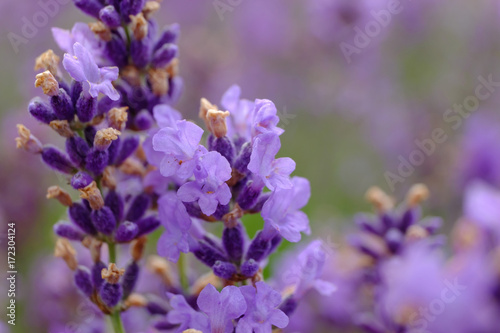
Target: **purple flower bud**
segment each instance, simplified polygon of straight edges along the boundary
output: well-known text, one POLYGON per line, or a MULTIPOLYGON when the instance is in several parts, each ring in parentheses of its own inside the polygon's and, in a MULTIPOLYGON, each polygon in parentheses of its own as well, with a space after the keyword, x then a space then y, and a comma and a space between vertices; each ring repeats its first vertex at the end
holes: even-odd
POLYGON ((103 23, 105 23, 108 27, 112 28, 116 28, 120 26, 121 24, 121 18, 119 14, 116 10, 114 6, 110 5, 101 9, 99 13, 99 17, 103 23))
POLYGON ((110 110, 114 107, 116 107, 120 106, 120 102, 119 101, 115 101, 111 99, 107 96, 103 96, 98 102, 98 113, 99 115, 107 113, 110 110))
POLYGON ((162 46, 154 52, 152 62, 153 67, 160 68, 162 68, 166 66, 176 57, 178 52, 178 48, 176 44, 167 43, 162 46))
POLYGON ((124 210, 124 203, 122 198, 116 191, 112 190, 110 190, 106 196, 105 199, 105 205, 110 208, 113 213, 117 222, 121 221, 123 220, 124 210))
POLYGON ((155 51, 161 48, 163 45, 176 42, 180 32, 180 28, 179 24, 176 23, 171 25, 164 30, 161 35, 159 39, 155 45, 154 50, 155 51))
POLYGON ((97 18, 99 18, 99 12, 103 6, 98 0, 73 0, 73 3, 74 1, 76 7, 80 9, 81 11, 90 16, 97 18))
POLYGON ((145 67, 149 62, 151 55, 151 47, 149 38, 145 38, 141 40, 133 40, 130 45, 130 52, 131 58, 135 65, 140 68, 145 67))
POLYGON ((250 142, 246 142, 242 147, 240 152, 238 156, 234 162, 233 168, 237 170, 239 173, 243 174, 247 174, 248 172, 247 166, 248 166, 252 152, 252 146, 250 142))
POLYGON ((197 249, 193 251, 194 255, 202 262, 208 266, 213 267, 216 262, 219 261, 227 261, 227 260, 221 252, 215 248, 202 241, 201 240, 197 249))
POLYGON ((111 41, 107 42, 105 48, 107 57, 118 67, 123 67, 127 65, 128 61, 128 53, 126 45, 124 40, 118 35, 114 35, 111 41))
POLYGON ((270 248, 270 243, 268 240, 264 239, 263 235, 261 231, 259 231, 251 243, 246 255, 247 260, 249 259, 253 259, 258 262, 262 260, 267 256, 269 248, 270 248))
POLYGON ((64 89, 68 94, 69 96, 71 93, 71 89, 69 85, 62 79, 58 79, 58 83, 60 88, 64 89))
POLYGON ((124 243, 132 241, 138 234, 139 232, 139 228, 136 224, 132 222, 126 221, 119 226, 115 233, 115 241, 120 243, 124 243))
POLYGON ((289 297, 283 301, 280 306, 279 309, 285 313, 285 315, 290 316, 296 309, 298 305, 298 303, 296 299, 292 297, 289 297))
POLYGON ((93 148, 94 139, 97 132, 97 130, 92 126, 88 126, 84 129, 84 133, 85 139, 91 148, 92 146, 93 148))
POLYGON ((59 90, 59 94, 50 98, 50 103, 54 112, 60 120, 65 120, 72 121, 74 118, 74 110, 73 105, 71 99, 68 94, 64 89, 60 88, 59 90))
POLYGON ((101 175, 104 170, 108 164, 109 158, 109 156, 107 150, 102 151, 97 149, 93 149, 87 156, 85 166, 86 164, 86 169, 91 172, 95 175, 101 175))
POLYGON ((55 147, 50 145, 48 145, 43 147, 42 154, 42 160, 50 167, 56 170, 64 173, 71 174, 76 171, 73 165, 66 154, 55 147))
POLYGON ((153 231, 157 228, 158 228, 160 224, 160 221, 156 216, 152 215, 154 216, 149 216, 136 221, 136 223, 139 229, 139 233, 138 234, 139 236, 147 234, 153 231))
POLYGON ((76 106, 77 102, 80 97, 80 96, 83 91, 83 87, 81 82, 77 81, 73 81, 72 85, 71 86, 70 95, 72 102, 73 105, 76 109, 76 106))
POLYGON ((55 234, 60 237, 66 238, 70 240, 80 241, 83 240, 83 239, 85 235, 74 225, 67 222, 59 222, 54 225, 53 229, 55 234))
POLYGON ((211 215, 218 220, 222 220, 223 216, 229 212, 230 206, 229 204, 225 205, 219 204, 218 205, 215 212, 211 215))
POLYGON ((82 122, 88 122, 93 119, 97 112, 97 98, 89 97, 85 96, 85 94, 81 94, 77 101, 76 106, 76 113, 78 117, 78 119, 82 122))
POLYGON ((92 223, 89 210, 82 204, 78 203, 74 203, 68 210, 68 214, 72 222, 82 229, 86 233, 92 235, 98 234, 92 223))
POLYGON ((146 306, 146 310, 152 315, 156 315, 157 314, 162 315, 166 315, 168 312, 168 305, 161 299, 157 297, 151 296, 148 298, 148 302, 146 306))
POLYGON ((132 137, 128 137, 123 140, 118 153, 115 159, 114 160, 114 164, 119 165, 123 163, 129 156, 133 154, 138 147, 139 145, 139 137, 137 136, 130 136, 132 137))
POLYGON ((398 226, 401 231, 404 232, 412 225, 416 223, 419 219, 421 213, 419 207, 414 207, 416 208, 411 208, 405 211, 402 217, 401 218, 398 226))
POLYGON ((119 149, 121 140, 119 136, 117 139, 112 141, 110 145, 107 149, 108 155, 108 163, 109 165, 114 164, 115 159, 118 154, 119 149))
POLYGON ((38 97, 33 99, 30 103, 28 107, 29 112, 34 118, 43 123, 48 124, 53 120, 57 120, 57 116, 49 105, 44 102, 38 97))
POLYGON ((155 122, 153 117, 150 112, 146 109, 142 109, 135 117, 134 120, 134 124, 137 129, 137 130, 144 131, 149 129, 153 126, 155 122))
POLYGON ((225 136, 226 137, 216 138, 213 139, 209 148, 210 151, 216 151, 218 152, 227 159, 230 165, 232 165, 235 156, 235 150, 233 144, 229 138, 225 136))
POLYGON ((185 202, 184 205, 188 214, 192 217, 199 218, 201 218, 202 214, 202 212, 199 206, 196 202, 185 202))
POLYGON ((102 270, 108 267, 102 262, 100 261, 93 265, 91 272, 92 283, 95 289, 99 290, 105 280, 102 277, 102 270))
POLYGON ((92 211, 91 216, 92 221, 96 229, 100 232, 107 235, 111 235, 114 230, 116 226, 116 220, 110 208, 105 206, 101 209, 92 211))
POLYGON ((238 196, 237 201, 240 207, 244 210, 248 210, 252 208, 256 204, 263 189, 263 186, 257 184, 253 181, 249 181, 245 186, 238 196))
POLYGON ((82 266, 78 266, 78 267, 75 272, 74 278, 75 284, 80 291, 89 298, 92 295, 93 291, 93 286, 92 286, 90 270, 86 267, 82 266))
POLYGON ((404 240, 404 236, 401 231, 395 228, 391 228, 386 234, 385 237, 386 243, 389 249, 392 253, 397 253, 401 246, 404 240))
POLYGON ((139 270, 140 272, 139 266, 135 261, 131 261, 129 265, 126 267, 124 275, 122 277, 122 281, 121 283, 123 291, 123 298, 127 298, 133 290, 135 286, 139 276, 139 270))
POLYGON ((171 330, 180 326, 177 324, 172 324, 165 320, 160 320, 156 322, 153 325, 154 328, 160 331, 166 331, 171 330))
POLYGON ((271 239, 271 242, 270 247, 268 251, 268 255, 269 255, 276 250, 281 243, 283 238, 282 237, 280 234, 277 234, 276 236, 271 239))
POLYGON ((241 265, 240 270, 241 274, 242 274, 247 277, 252 277, 257 273, 259 269, 259 265, 255 260, 251 259, 246 261, 241 265))
POLYGON ((251 208, 251 211, 255 213, 262 211, 263 206, 267 201, 270 198, 271 194, 272 193, 268 192, 266 193, 262 193, 259 197, 256 204, 251 208))
POLYGON ((108 306, 109 307, 113 307, 117 305, 121 299, 123 294, 122 287, 120 284, 113 284, 106 282, 104 282, 100 290, 100 297, 104 304, 108 306))
POLYGON ((127 23, 131 22, 130 21, 129 15, 136 15, 141 11, 144 6, 145 0, 122 0, 120 6, 120 11, 122 15, 123 20, 127 23))
POLYGON ((76 135, 67 139, 65 144, 66 148, 66 152, 67 152, 69 157, 74 164, 79 166, 83 166, 86 157, 90 150, 90 149, 86 141, 82 138, 76 135))
POLYGON ((136 221, 140 219, 144 214, 149 207, 151 200, 150 196, 146 193, 142 193, 134 198, 126 216, 126 220, 132 221, 136 221))
POLYGON ((244 238, 241 224, 237 224, 234 228, 225 228, 222 235, 222 243, 225 250, 228 255, 230 260, 234 262, 239 264, 241 260, 243 254, 244 244, 244 238))
POLYGON ((80 189, 85 187, 89 185, 93 180, 93 179, 88 173, 81 171, 79 172, 78 172, 74 175, 73 176, 71 180, 71 184, 74 189, 80 189))
POLYGON ((212 268, 215 275, 223 279, 229 280, 236 272, 237 271, 235 265, 229 262, 217 261, 212 268))

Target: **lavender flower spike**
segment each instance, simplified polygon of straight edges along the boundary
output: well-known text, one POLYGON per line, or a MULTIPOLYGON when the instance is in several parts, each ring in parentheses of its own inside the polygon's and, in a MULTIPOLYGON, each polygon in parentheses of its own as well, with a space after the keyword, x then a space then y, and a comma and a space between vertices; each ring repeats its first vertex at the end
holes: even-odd
POLYGON ((74 55, 66 54, 64 55, 63 66, 71 76, 71 77, 77 81, 82 82, 84 94, 89 95, 94 98, 97 98, 99 93, 102 93, 111 99, 116 101, 121 97, 111 83, 118 78, 118 67, 107 67, 99 68, 90 52, 81 44, 77 42, 73 45, 74 55))

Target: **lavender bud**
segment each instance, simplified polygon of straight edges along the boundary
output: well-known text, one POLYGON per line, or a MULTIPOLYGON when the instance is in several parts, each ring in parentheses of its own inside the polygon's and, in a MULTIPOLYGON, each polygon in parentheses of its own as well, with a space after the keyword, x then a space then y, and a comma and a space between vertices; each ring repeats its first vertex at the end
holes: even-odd
POLYGON ((76 109, 77 102, 80 97, 82 92, 83 92, 83 87, 81 82, 77 81, 73 81, 72 85, 71 86, 70 95, 72 102, 73 105, 76 109))
POLYGON ((199 206, 196 202, 185 202, 184 205, 186 208, 187 213, 191 216, 197 218, 201 218, 202 214, 201 210, 199 206))
POLYGON ((108 306, 109 307, 113 307, 117 305, 121 299, 123 294, 122 288, 120 284, 113 284, 106 282, 104 282, 100 290, 100 297, 104 304, 108 306))
POLYGON ((111 235, 114 230, 116 226, 116 220, 110 208, 105 206, 101 209, 92 211, 91 216, 92 221, 96 229, 100 232, 107 235, 111 235))
POLYGON ((151 55, 150 40, 147 38, 140 40, 133 40, 130 45, 130 52, 131 58, 134 63, 138 68, 142 68, 146 66, 149 62, 151 55))
POLYGON ((358 214, 354 216, 354 221, 357 226, 362 230, 376 235, 382 235, 383 231, 380 230, 380 226, 375 224, 374 222, 370 221, 370 218, 364 214, 358 214))
POLYGON ((176 42, 180 32, 180 28, 179 24, 173 24, 163 31, 159 39, 155 45, 154 50, 155 51, 161 48, 163 45, 176 42))
POLYGON ((97 130, 92 126, 88 126, 84 129, 84 133, 85 139, 91 148, 93 145, 95 136, 97 132, 97 130))
POLYGON ((57 120, 57 116, 56 115, 49 105, 44 102, 38 97, 31 101, 28 107, 28 109, 30 113, 34 118, 43 123, 48 124, 53 120, 57 120))
POLYGON ((155 124, 154 119, 151 114, 147 109, 143 109, 135 116, 134 120, 134 124, 137 130, 144 131, 149 129, 155 124))
POLYGON ((178 324, 172 324, 169 322, 165 320, 160 320, 156 322, 153 325, 154 328, 160 331, 166 331, 171 330, 178 327, 178 324))
POLYGON ((202 262, 208 266, 212 268, 217 261, 228 261, 220 251, 204 242, 199 242, 199 247, 195 250, 193 252, 196 257, 197 258, 202 262))
POLYGON ((93 179, 88 173, 81 171, 79 172, 78 172, 74 175, 73 176, 71 180, 71 184, 74 189, 81 189, 87 186, 91 183, 92 183, 93 179))
POLYGON ((164 302, 162 299, 152 296, 148 297, 148 301, 146 306, 146 310, 152 315, 157 315, 155 314, 162 315, 166 315, 168 312, 168 307, 164 302))
POLYGON ((111 99, 107 96, 103 96, 98 102, 98 114, 104 114, 111 110, 112 108, 120 106, 119 105, 119 101, 115 101, 111 99))
POLYGON ((401 231, 395 228, 393 228, 389 230, 385 236, 386 243, 389 249, 392 253, 397 253, 401 246, 404 240, 404 236, 401 231))
POLYGON ((112 142, 108 148, 108 154, 109 158, 108 163, 110 165, 114 164, 114 162, 118 153, 120 145, 121 140, 119 136, 117 139, 112 142))
POLYGON ((76 105, 76 113, 78 117, 78 119, 82 122, 88 122, 93 119, 97 112, 97 98, 88 97, 84 94, 82 93, 78 99, 76 105))
POLYGON ((92 223, 89 210, 82 204, 78 203, 74 203, 68 210, 68 214, 72 222, 82 229, 86 233, 92 235, 98 234, 92 223))
POLYGON ((72 121, 74 118, 74 112, 73 105, 71 99, 67 93, 64 89, 60 88, 59 90, 59 94, 51 97, 50 99, 50 103, 54 112, 60 120, 65 120, 72 121))
POLYGON ((167 66, 177 55, 178 51, 178 49, 177 45, 169 43, 167 43, 162 46, 154 52, 152 62, 153 67, 160 68, 167 66))
POLYGON ((105 201, 105 205, 110 208, 114 215, 116 220, 118 222, 123 220, 124 210, 124 203, 121 196, 115 191, 114 190, 110 190, 106 196, 105 201))
POLYGON ((129 265, 126 267, 123 277, 122 275, 122 280, 123 298, 126 299, 130 294, 133 290, 135 286, 139 276, 139 272, 140 270, 138 265, 135 261, 131 261, 129 265))
POLYGON ((107 268, 107 267, 103 262, 99 261, 93 265, 91 273, 92 283, 93 285, 96 290, 99 290, 105 280, 102 277, 102 270, 107 268))
POLYGON ((154 216, 149 216, 136 221, 136 223, 139 229, 138 236, 144 235, 149 233, 153 231, 157 228, 158 228, 160 224, 160 221, 156 216, 152 215, 154 216))
POLYGON ((94 175, 98 175, 102 174, 102 173, 108 164, 109 158, 108 153, 106 150, 102 151, 100 150, 94 149, 87 155, 86 160, 86 169, 93 173, 94 175))
POLYGON ((239 173, 243 174, 247 174, 248 172, 247 167, 250 160, 251 155, 252 151, 252 146, 250 142, 248 142, 243 145, 239 154, 234 163, 233 168, 237 170, 239 173))
POLYGON ((120 26, 121 24, 121 18, 119 14, 116 10, 114 6, 110 5, 101 9, 99 13, 99 17, 103 23, 105 23, 108 27, 112 28, 116 28, 120 26))
POLYGON ((50 167, 56 170, 64 173, 71 174, 76 171, 73 165, 66 154, 53 146, 50 145, 43 147, 42 154, 42 160, 50 167))
POLYGON ((130 136, 132 137, 128 137, 123 140, 121 146, 117 155, 115 159, 114 160, 114 164, 119 165, 123 163, 129 156, 133 154, 138 147, 139 145, 139 137, 137 136, 130 136))
POLYGON ((84 139, 76 135, 67 139, 65 144, 66 148, 66 152, 67 152, 69 157, 73 163, 79 166, 83 166, 87 155, 89 153, 90 149, 87 143, 84 139))
POLYGON ((103 6, 102 5, 98 0, 73 0, 74 3, 76 7, 86 14, 95 18, 99 18, 99 12, 103 6))
POLYGON ((149 207, 151 200, 150 196, 145 193, 143 193, 135 197, 128 211, 126 216, 126 220, 132 221, 136 221, 141 218, 149 207))
POLYGON ((235 150, 233 145, 230 139, 226 136, 219 138, 215 138, 212 140, 212 144, 209 146, 209 150, 218 152, 227 159, 230 164, 231 165, 232 165, 234 160, 235 150))
POLYGON ((222 220, 223 216, 229 212, 230 205, 229 204, 225 205, 218 204, 216 211, 211 215, 218 220, 222 220))
POLYGON ((83 239, 85 235, 75 226, 69 223, 65 222, 59 222, 55 224, 53 228, 54 232, 57 236, 65 238, 71 240, 79 241, 83 240, 83 239))
POLYGON ((238 263, 240 262, 243 254, 244 244, 244 239, 241 225, 237 224, 234 228, 225 228, 222 235, 222 240, 223 246, 231 261, 238 263))
POLYGON ((399 228, 403 233, 412 225, 419 219, 420 213, 420 209, 417 207, 413 207, 415 208, 411 208, 406 211, 405 212, 401 218, 399 225, 399 228))
POLYGON ((93 286, 92 286, 90 270, 86 267, 82 266, 78 266, 78 267, 75 272, 74 278, 75 284, 80 291, 89 298, 92 295, 93 291, 93 286))
POLYGON ((123 67, 127 65, 128 61, 128 53, 126 45, 124 40, 118 35, 114 35, 111 41, 107 42, 105 48, 107 57, 118 67, 123 67))
POLYGON ((131 22, 129 16, 132 15, 136 15, 141 11, 144 6, 145 2, 145 0, 122 0, 120 4, 120 11, 122 15, 123 20, 127 23, 131 22))
POLYGON ((115 233, 115 241, 120 243, 124 243, 132 241, 138 234, 139 233, 139 229, 137 225, 136 224, 132 222, 126 221, 119 226, 115 233))
POLYGON ((237 271, 235 265, 229 262, 217 261, 212 268, 215 275, 223 279, 229 280, 236 272, 237 271))
POLYGON ((262 193, 259 197, 256 204, 251 208, 251 211, 255 213, 259 212, 262 210, 263 206, 267 200, 268 200, 271 195, 272 194, 268 192, 266 193, 262 193))
POLYGON ((241 274, 242 274, 247 277, 252 277, 257 273, 259 269, 259 265, 255 260, 251 259, 246 261, 241 265, 240 270, 241 274))
POLYGON ((71 94, 71 89, 69 85, 64 81, 62 79, 58 79, 58 83, 60 88, 64 89, 68 94, 68 95, 71 94))
POLYGON ((285 313, 285 315, 290 316, 296 309, 298 305, 298 303, 296 299, 292 297, 289 297, 283 301, 280 306, 279 309, 285 313))
POLYGON ((270 242, 263 237, 261 231, 259 231, 251 243, 246 255, 247 260, 249 259, 253 259, 258 262, 264 259, 267 254, 270 247, 270 242))
POLYGON ((261 186, 256 185, 253 181, 249 181, 245 186, 239 195, 237 199, 237 202, 240 207, 244 210, 248 210, 250 209, 256 204, 260 194, 261 194, 263 187, 261 186))
POLYGON ((279 245, 281 244, 282 240, 282 238, 280 234, 278 234, 272 238, 271 241, 270 247, 268 251, 268 255, 269 255, 276 250, 279 245))

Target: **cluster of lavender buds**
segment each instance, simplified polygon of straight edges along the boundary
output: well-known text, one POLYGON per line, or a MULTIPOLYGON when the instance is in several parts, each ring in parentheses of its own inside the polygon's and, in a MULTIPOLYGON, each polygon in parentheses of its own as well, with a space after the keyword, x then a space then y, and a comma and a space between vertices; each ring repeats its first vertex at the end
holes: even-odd
POLYGON ((280 136, 284 131, 277 126, 279 120, 274 102, 262 98, 252 101, 240 98, 240 88, 234 85, 222 96, 221 109, 202 97, 199 115, 207 131, 187 120, 171 106, 179 97, 183 81, 178 77, 177 38, 180 29, 174 24, 159 33, 152 15, 161 6, 155 1, 133 0, 114 1, 73 0, 77 8, 97 20, 88 24, 77 23, 71 31, 53 28, 54 39, 64 52, 63 60, 51 49, 36 58, 36 86, 41 88, 46 97, 32 99, 28 108, 31 115, 57 132, 65 141, 64 151, 52 145, 41 143, 24 125, 18 125, 17 147, 41 156, 42 161, 61 175, 81 197, 79 201, 59 185, 50 187, 46 196, 57 200, 67 208, 67 219, 56 223, 53 228, 56 238, 55 255, 63 259, 72 271, 76 288, 104 314, 108 316, 115 332, 124 332, 121 314, 133 307, 145 308, 151 316, 151 330, 183 332, 269 332, 274 328, 286 328, 297 301, 308 287, 300 287, 300 280, 281 294, 264 281, 263 271, 271 254, 276 251, 283 238, 291 242, 301 241, 301 233, 310 234, 309 219, 301 210, 310 198, 310 187, 308 179, 290 176, 296 164, 291 158, 276 157, 281 147, 280 136), (165 229, 157 244, 157 253, 167 259, 152 257, 146 260, 154 272, 163 278, 166 293, 154 296, 141 294, 136 287, 142 268, 148 234, 161 226, 165 229), (259 231, 250 239, 241 220, 248 214, 260 214, 262 221, 259 231), (210 269, 210 273, 195 277, 186 262, 188 252, 210 269), (90 264, 79 263, 75 248, 86 249, 92 259, 90 264), (122 247, 129 248, 130 258, 124 266, 118 267, 118 256, 126 252, 122 247), (168 261, 178 263, 177 280, 173 277, 168 261), (221 233, 208 231, 217 223, 224 227, 221 233), (100 255, 104 248, 109 253, 100 255))

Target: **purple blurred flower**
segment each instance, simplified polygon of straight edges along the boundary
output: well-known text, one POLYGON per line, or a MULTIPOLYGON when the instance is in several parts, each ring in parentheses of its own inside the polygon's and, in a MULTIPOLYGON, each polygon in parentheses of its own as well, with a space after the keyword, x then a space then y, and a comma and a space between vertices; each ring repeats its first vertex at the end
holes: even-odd
POLYGON ((179 199, 185 202, 190 202, 197 201, 203 213, 209 216, 216 211, 218 204, 224 205, 228 204, 231 198, 231 191, 226 183, 231 177, 231 168, 228 161, 218 152, 212 151, 200 157, 199 163, 196 167, 195 172, 196 180, 185 184, 180 187, 177 193, 179 199))
POLYGON ((290 188, 292 185, 289 176, 295 169, 295 162, 290 158, 285 157, 276 159, 274 158, 282 146, 278 135, 274 133, 266 133, 255 138, 250 161, 247 167, 250 171, 259 176, 268 188, 272 191, 278 188, 290 188))
POLYGON ((71 31, 62 29, 56 27, 52 28, 52 34, 54 39, 60 48, 65 52, 73 56, 75 54, 73 45, 77 43, 81 44, 85 48, 92 51, 94 58, 100 60, 97 62, 101 63, 101 59, 104 42, 98 38, 90 28, 87 23, 77 22, 74 25, 71 31))
POLYGON ((301 237, 300 232, 310 234, 309 221, 307 215, 299 210, 306 205, 310 197, 310 185, 307 179, 300 177, 294 177, 291 181, 293 186, 289 189, 283 189, 279 188, 274 191, 269 199, 265 203, 262 209, 262 216, 266 224, 265 233, 269 234, 273 234, 275 230, 282 236, 289 241, 294 242, 300 241, 301 237))
POLYGON ((277 309, 281 302, 281 294, 262 281, 256 283, 255 287, 251 286, 242 286, 240 290, 247 304, 247 309, 244 316, 239 320, 236 333, 255 332, 270 332, 273 325, 279 328, 283 328, 287 326, 289 319, 281 310, 277 309))
POLYGON ((470 184, 466 190, 464 201, 464 213, 467 218, 478 225, 487 232, 493 232, 499 236, 500 236, 500 191, 493 187, 483 182, 476 181, 476 182, 470 184))
POLYGON ((234 328, 232 320, 236 319, 245 313, 247 306, 244 298, 239 288, 232 286, 227 286, 219 293, 212 284, 208 284, 201 292, 197 300, 197 303, 201 311, 202 311, 208 315, 210 322, 211 332, 228 333, 232 333, 234 328))
POLYGON ((120 98, 120 95, 113 86, 111 82, 118 78, 118 67, 105 67, 99 68, 96 63, 91 53, 81 44, 77 42, 73 45, 74 55, 66 54, 64 56, 63 65, 73 79, 83 83, 83 90, 86 95, 95 98, 101 93, 116 101, 120 98))

